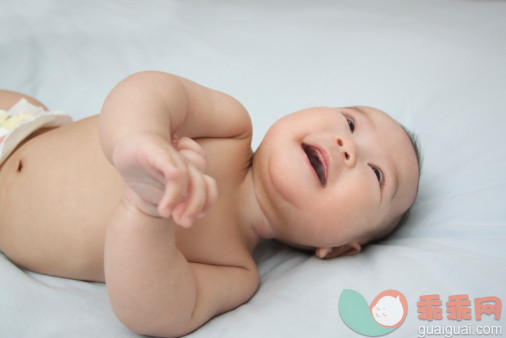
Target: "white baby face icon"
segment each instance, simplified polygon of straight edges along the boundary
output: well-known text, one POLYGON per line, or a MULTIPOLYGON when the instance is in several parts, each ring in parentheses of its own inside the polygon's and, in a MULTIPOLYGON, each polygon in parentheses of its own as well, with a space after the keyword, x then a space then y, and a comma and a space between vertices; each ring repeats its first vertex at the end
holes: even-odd
POLYGON ((403 307, 398 296, 395 298, 391 296, 384 296, 372 307, 372 311, 373 317, 380 325, 390 327, 395 326, 403 317, 404 312, 403 307))
POLYGON ((407 302, 405 296, 397 290, 385 290, 378 295, 370 305, 369 309, 375 321, 380 325, 384 327, 399 327, 404 320, 407 313, 407 302))

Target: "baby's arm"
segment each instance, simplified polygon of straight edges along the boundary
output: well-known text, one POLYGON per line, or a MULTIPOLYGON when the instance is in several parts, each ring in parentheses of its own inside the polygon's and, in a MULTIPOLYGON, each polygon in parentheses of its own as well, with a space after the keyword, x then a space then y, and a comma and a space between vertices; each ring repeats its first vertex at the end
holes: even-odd
POLYGON ((179 134, 193 139, 201 137, 232 138, 245 138, 251 135, 251 123, 248 113, 238 101, 228 95, 205 87, 186 79, 169 74, 158 72, 142 72, 131 75, 121 82, 113 89, 104 102, 100 118, 100 136, 104 152, 110 161, 112 157, 112 151, 117 141, 127 134, 142 132, 154 133, 170 141, 171 136, 176 130, 179 134))
POLYGON ((115 87, 105 100, 100 117, 100 137, 103 150, 110 162, 114 164, 130 187, 137 193, 145 193, 143 200, 136 201, 142 211, 157 216, 153 209, 157 208, 160 215, 167 217, 171 214, 177 223, 188 226, 200 211, 201 202, 198 195, 189 197, 195 197, 187 208, 185 201, 176 210, 172 210, 185 194, 185 177, 174 179, 176 175, 189 171, 191 182, 204 183, 204 187, 211 189, 213 182, 206 176, 200 177, 193 166, 187 166, 187 161, 175 151, 171 144, 171 139, 176 131, 180 135, 190 138, 208 137, 225 138, 244 138, 251 135, 249 115, 241 104, 230 96, 176 76, 159 72, 142 72, 130 76, 115 87), (172 184, 164 191, 157 191, 156 187, 164 188, 167 179, 172 179, 172 184), (131 155, 133 151, 141 153, 137 156, 126 159, 124 155, 131 155), (151 184, 151 189, 145 191, 146 181, 153 182, 157 184, 151 184), (163 177, 152 175, 153 171, 161 171, 163 177), (132 162, 139 162, 135 166, 132 162))
POLYGON ((174 140, 175 134, 195 138, 202 137, 247 138, 251 133, 249 117, 242 106, 229 96, 172 75, 155 72, 145 72, 128 77, 114 89, 105 101, 100 118, 100 138, 105 155, 127 182, 124 197, 111 218, 107 231, 104 262, 107 288, 112 307, 119 319, 138 333, 154 335, 181 335, 194 330, 214 315, 232 309, 248 299, 256 289, 258 279, 254 266, 234 267, 188 263, 175 244, 173 224, 167 218, 172 215, 177 223, 189 226, 196 215, 206 210, 215 198, 212 178, 205 176, 203 155, 197 144, 186 138, 174 140), (187 216, 193 219, 185 221, 187 216))

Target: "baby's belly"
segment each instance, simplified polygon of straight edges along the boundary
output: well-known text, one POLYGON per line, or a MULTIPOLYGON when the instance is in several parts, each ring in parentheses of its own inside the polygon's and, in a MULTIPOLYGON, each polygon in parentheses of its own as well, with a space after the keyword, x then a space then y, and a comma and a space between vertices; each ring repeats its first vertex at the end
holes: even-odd
POLYGON ((113 208, 117 205, 123 190, 123 182, 113 166, 109 164, 102 153, 98 137, 98 120, 96 116, 43 133, 31 139, 19 148, 0 169, 0 249, 15 262, 31 270, 70 278, 103 281, 103 250, 106 226, 113 208))

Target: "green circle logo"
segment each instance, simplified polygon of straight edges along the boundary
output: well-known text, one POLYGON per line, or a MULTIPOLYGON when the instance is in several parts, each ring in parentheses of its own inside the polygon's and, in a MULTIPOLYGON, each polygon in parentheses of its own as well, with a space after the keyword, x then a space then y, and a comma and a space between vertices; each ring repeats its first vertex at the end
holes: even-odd
POLYGON ((339 312, 341 317, 348 327, 363 335, 370 336, 379 336, 387 334, 391 332, 401 325, 405 318, 407 311, 407 302, 405 296, 397 290, 386 290, 380 293, 372 302, 369 306, 363 296, 354 290, 348 289, 344 289, 341 294, 339 300, 339 312))

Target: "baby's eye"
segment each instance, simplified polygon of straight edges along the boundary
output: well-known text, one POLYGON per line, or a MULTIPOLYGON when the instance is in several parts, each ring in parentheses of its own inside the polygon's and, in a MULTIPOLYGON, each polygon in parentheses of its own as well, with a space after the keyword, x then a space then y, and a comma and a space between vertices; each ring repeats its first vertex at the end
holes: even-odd
POLYGON ((355 130, 355 121, 352 116, 345 114, 347 115, 344 115, 347 121, 349 128, 352 134, 355 130))
POLYGON ((384 180, 384 176, 382 171, 377 167, 372 165, 370 165, 371 168, 376 176, 378 181, 380 185, 381 187, 382 185, 384 180))

